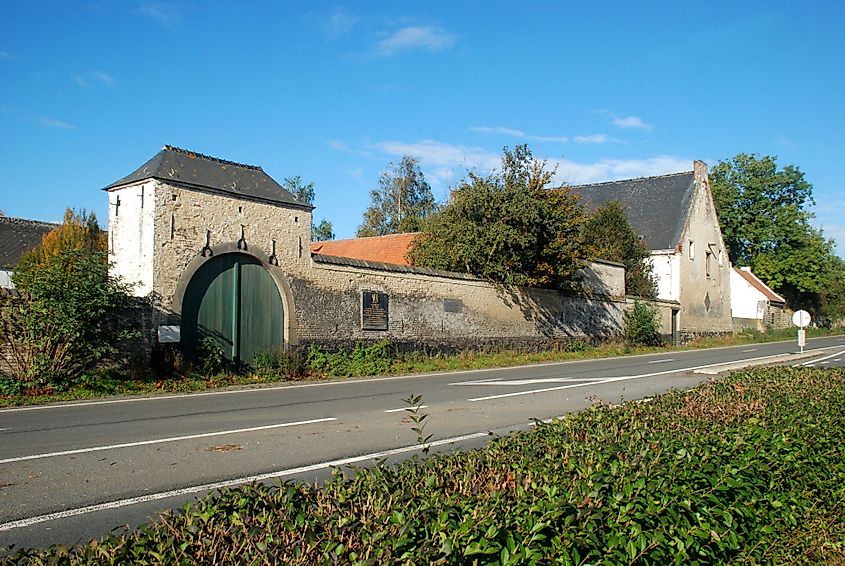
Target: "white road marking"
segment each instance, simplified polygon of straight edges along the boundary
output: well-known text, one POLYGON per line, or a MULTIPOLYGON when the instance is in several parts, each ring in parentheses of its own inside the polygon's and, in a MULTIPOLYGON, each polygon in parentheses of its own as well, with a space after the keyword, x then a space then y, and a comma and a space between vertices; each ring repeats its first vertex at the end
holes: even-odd
POLYGON ((801 365, 809 366, 809 365, 833 358, 845 354, 845 350, 840 351, 818 359, 812 360, 811 362, 807 362, 801 365))
POLYGON ((841 358, 835 358, 831 361, 836 362, 842 361, 841 360, 841 358))
POLYGON ((551 378, 530 378, 513 380, 481 381, 471 381, 450 383, 451 386, 497 386, 501 385, 510 386, 527 385, 545 383, 560 383, 584 381, 590 381, 594 382, 603 379, 599 377, 591 378, 549 377, 551 378))
POLYGON ((400 408, 386 410, 383 412, 388 413, 393 413, 405 411, 412 411, 420 409, 428 408, 428 405, 419 405, 419 406, 400 408))
MULTIPOLYGON (((287 469, 212 483, 171 490, 152 494, 56 512, 18 520, 0 524, 0 532, 26 527, 49 521, 61 519, 148 502, 246 484, 334 467, 340 467, 356 463, 420 450, 418 443, 410 446, 377 452, 359 456, 334 460, 296 468, 287 469)), ((429 448, 489 436, 489 432, 479 432, 426 443, 429 448)))
POLYGON ((752 348, 750 349, 742 350, 742 353, 745 353, 757 351, 757 348, 752 348))
POLYGON ((655 360, 647 362, 650 364, 653 364, 669 362, 674 361, 674 359, 662 359, 660 360, 655 360))
MULTIPOLYGON (((86 401, 15 407, 0 409, 0 414, 14 412, 57 409, 63 409, 102 405, 177 399, 188 400, 198 397, 260 393, 282 390, 305 388, 350 385, 372 382, 417 379, 426 377, 455 376, 463 374, 473 374, 487 372, 510 371, 517 367, 529 367, 534 368, 587 363, 602 360, 633 359, 656 355, 654 354, 637 354, 637 355, 552 362, 468 370, 437 372, 341 381, 332 381, 312 383, 286 384, 276 386, 191 393, 156 395, 123 398, 119 399, 107 399, 96 401, 86 401)), ((714 348, 709 348, 701 350, 689 350, 674 352, 681 355, 688 353, 729 349, 734 349, 738 346, 725 346, 714 348)), ((820 347, 816 350, 823 351, 836 346, 820 347)), ((794 340, 769 343, 772 344, 794 342, 794 340)))
POLYGON ((60 456, 78 454, 124 448, 180 441, 241 433, 275 429, 294 426, 325 422, 336 421, 338 418, 321 418, 309 420, 228 430, 190 435, 118 444, 93 447, 14 457, 0 460, 0 464, 32 460, 60 456))
POLYGON ((8 428, 0 428, 0 432, 6 431, 11 429, 8 428))
POLYGON ((830 362, 828 359, 827 361, 824 361, 818 362, 822 365, 831 363, 830 362))
MULTIPOLYGON (((548 392, 561 390, 615 382, 669 374, 693 371, 700 369, 724 365, 731 362, 718 362, 718 363, 668 370, 637 375, 633 375, 607 378, 597 378, 597 381, 590 383, 581 383, 538 389, 500 394, 468 399, 468 401, 473 402, 483 401, 548 392)), ((784 355, 785 354, 775 354, 753 358, 748 358, 738 361, 743 362, 747 362, 767 359, 784 355)), ((844 351, 827 357, 831 357, 844 353, 844 351)))

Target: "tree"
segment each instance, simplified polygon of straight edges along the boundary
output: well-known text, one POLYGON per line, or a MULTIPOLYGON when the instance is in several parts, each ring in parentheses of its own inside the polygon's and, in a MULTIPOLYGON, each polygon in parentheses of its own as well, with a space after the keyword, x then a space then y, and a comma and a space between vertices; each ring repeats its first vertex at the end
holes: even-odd
POLYGON ((792 308, 807 308, 816 313, 821 307, 821 294, 831 262, 833 243, 825 239, 821 231, 811 226, 809 222, 814 216, 806 209, 813 204, 812 187, 800 169, 790 164, 778 170, 776 157, 742 153, 727 161, 719 162, 713 169, 710 176, 711 189, 725 240, 732 261, 738 265, 748 265, 768 285, 783 295, 792 308))
POLYGON ((423 221, 438 209, 430 187, 423 174, 415 157, 404 155, 398 163, 390 163, 379 178, 377 187, 370 191, 371 203, 369 207, 364 213, 363 221, 357 232, 357 237, 367 237, 410 232, 416 232, 422 229, 423 221))
POLYGON ((409 258, 414 265, 432 268, 469 273, 501 284, 555 288, 566 288, 577 270, 583 267, 586 254, 580 239, 580 229, 585 217, 577 197, 567 189, 546 189, 555 172, 546 170, 546 162, 535 160, 527 145, 519 145, 512 151, 504 150, 501 169, 485 177, 472 172, 452 193, 449 204, 431 217, 409 253, 409 258))
POLYGON ((812 187, 800 169, 789 164, 778 171, 776 157, 741 153, 728 161, 720 161, 710 172, 711 189, 729 256, 736 265, 749 265, 756 256, 777 249, 780 245, 790 242, 795 235, 794 224, 807 228, 812 215, 806 208, 813 204, 812 187))
POLYGON ((588 218, 583 227, 582 234, 590 259, 601 259, 623 263, 625 267, 625 282, 626 294, 647 298, 656 298, 657 288, 652 265, 649 260, 650 254, 641 237, 630 224, 626 213, 619 201, 609 201, 600 207, 588 218))
POLYGON ((135 333, 127 328, 127 321, 120 315, 131 305, 127 286, 109 276, 105 240, 93 214, 68 212, 63 225, 45 235, 40 246, 26 255, 18 265, 12 278, 18 293, 4 297, 0 319, 4 351, 8 353, 9 366, 5 370, 24 388, 60 387, 117 352, 117 344, 135 333))
MULTIPOLYGON (((315 183, 311 182, 304 184, 300 176, 296 176, 291 178, 285 178, 282 184, 283 188, 292 193, 297 200, 302 203, 313 207, 315 196, 315 183)), ((321 241, 334 239, 333 225, 330 221, 323 219, 316 225, 312 215, 312 241, 321 241)))
POLYGON ((332 223, 324 219, 315 227, 312 227, 312 241, 320 241, 335 240, 332 223))
POLYGON ((87 253, 107 251, 107 235, 99 226, 95 213, 83 210, 77 212, 67 207, 63 223, 43 236, 40 245, 22 255, 15 270, 16 277, 15 281, 16 287, 20 288, 18 281, 25 287, 27 283, 27 277, 36 273, 38 268, 46 266, 54 258, 67 250, 81 250, 87 253))

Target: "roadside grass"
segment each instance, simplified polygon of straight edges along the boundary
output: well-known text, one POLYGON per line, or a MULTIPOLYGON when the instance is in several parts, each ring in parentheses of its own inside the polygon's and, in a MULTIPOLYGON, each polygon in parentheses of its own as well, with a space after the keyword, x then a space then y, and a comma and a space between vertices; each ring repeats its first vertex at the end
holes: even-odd
MULTIPOLYGON (((395 353, 387 341, 364 346, 348 354, 321 352, 315 357, 313 353, 292 372, 282 358, 266 369, 244 375, 228 372, 205 375, 193 372, 168 376, 151 374, 129 375, 117 369, 100 370, 73 381, 63 389, 16 391, 0 378, 0 407, 44 404, 54 402, 97 399, 106 397, 149 394, 199 392, 231 387, 257 386, 288 382, 332 380, 381 375, 398 375, 508 367, 537 363, 593 359, 790 340, 796 338, 795 328, 767 332, 745 331, 729 336, 699 338, 681 347, 665 346, 649 347, 628 345, 620 341, 609 341, 597 344, 576 340, 566 343, 559 349, 536 352, 525 352, 509 350, 466 352, 455 355, 425 355, 418 353, 395 353)), ((842 329, 809 328, 808 338, 842 334, 842 329)))
POLYGON ((160 563, 409 564, 840 564, 845 563, 845 369, 779 368, 744 370, 686 392, 672 391, 645 403, 629 402, 617 406, 601 405, 488 443, 482 449, 412 459, 392 466, 377 462, 368 469, 338 470, 324 485, 291 482, 242 486, 194 502, 133 533, 104 538, 71 548, 57 546, 44 550, 12 550, 6 561, 19 564, 160 563))

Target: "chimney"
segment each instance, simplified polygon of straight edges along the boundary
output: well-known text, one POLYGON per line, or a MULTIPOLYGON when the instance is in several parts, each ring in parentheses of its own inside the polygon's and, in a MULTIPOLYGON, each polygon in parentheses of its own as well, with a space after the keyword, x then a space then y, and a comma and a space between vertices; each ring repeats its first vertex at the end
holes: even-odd
POLYGON ((696 160, 693 162, 694 168, 694 177, 697 184, 702 182, 707 179, 708 171, 706 163, 700 160, 696 160))

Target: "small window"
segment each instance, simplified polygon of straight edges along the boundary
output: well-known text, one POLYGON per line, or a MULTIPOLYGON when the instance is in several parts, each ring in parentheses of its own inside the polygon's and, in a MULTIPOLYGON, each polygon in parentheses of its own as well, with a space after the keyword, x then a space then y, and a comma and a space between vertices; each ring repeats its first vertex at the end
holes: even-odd
POLYGON ((720 249, 718 253, 718 262, 720 267, 723 266, 724 258, 723 250, 720 249))
POLYGON ((706 275, 709 279, 711 276, 711 270, 712 252, 708 251, 706 251, 705 260, 705 267, 706 275))
POLYGON ((688 251, 690 261, 695 259, 695 247, 694 242, 693 240, 689 240, 689 244, 688 251))

